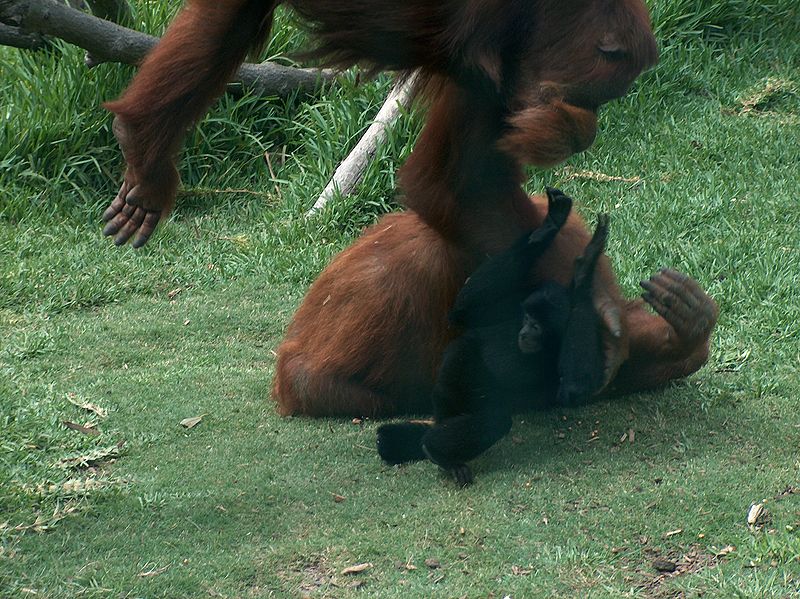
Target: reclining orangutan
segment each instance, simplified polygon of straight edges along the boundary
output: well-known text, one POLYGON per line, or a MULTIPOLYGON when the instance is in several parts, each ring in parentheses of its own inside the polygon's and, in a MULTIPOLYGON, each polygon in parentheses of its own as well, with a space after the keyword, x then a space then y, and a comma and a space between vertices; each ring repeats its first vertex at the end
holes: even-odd
MULTIPOLYGON (((466 278, 486 257, 503 251, 523 232, 541 226, 546 213, 543 196, 529 198, 522 188, 524 163, 548 167, 589 146, 595 137, 597 107, 623 93, 642 69, 655 63, 656 52, 643 6, 635 2, 567 3, 543 13, 524 36, 499 40, 494 69, 484 69, 491 77, 430 76, 423 94, 431 101, 427 122, 399 177, 408 213, 387 215, 332 261, 314 283, 289 326, 279 351, 272 393, 281 414, 383 416, 405 413, 431 413, 431 391, 445 346, 458 334, 447 324, 447 315, 466 278), (583 17, 602 5, 602 21, 586 22, 583 17)), ((644 300, 624 301, 606 257, 601 256, 594 276, 594 305, 604 326, 605 380, 617 392, 651 388, 696 371, 707 359, 709 338, 717 317, 717 307, 692 279, 672 271, 657 272, 648 283, 645 298, 658 314, 649 313, 644 300)), ((576 258, 583 253, 591 237, 579 217, 572 213, 549 248, 529 273, 530 290, 546 280, 568 286, 576 258)))
MULTIPOLYGON (((495 98, 491 108, 504 104, 511 122, 492 121, 496 127, 526 127, 539 121, 543 110, 560 123, 556 136, 528 156, 536 165, 549 166, 590 145, 594 135, 594 109, 603 102, 622 94, 642 69, 655 63, 657 53, 643 0, 369 0, 285 0, 309 22, 318 44, 315 53, 328 63, 343 66, 361 62, 373 69, 422 70, 424 74, 442 76, 469 86, 486 87, 495 98)), ((132 239, 135 247, 143 245, 174 204, 179 178, 175 159, 187 130, 204 113, 249 51, 258 47, 269 34, 274 9, 282 0, 188 0, 121 98, 105 105, 116 114, 113 128, 128 164, 122 186, 104 215, 106 235, 114 235, 117 245, 132 239)), ((524 134, 508 140, 511 145, 525 144, 524 134)))
MULTIPOLYGON (((522 163, 559 159, 590 141, 594 131, 594 112, 556 104, 526 105, 507 93, 497 106, 490 90, 445 80, 436 88, 426 125, 410 157, 400 171, 400 185, 411 211, 385 216, 332 261, 313 284, 289 326, 279 350, 273 392, 280 414, 382 416, 407 413, 431 413, 431 394, 444 349, 459 332, 448 326, 447 315, 464 281, 486 257, 504 251, 521 233, 541 226, 546 214, 546 198, 539 196, 529 198, 522 188, 522 163)), ((692 279, 673 271, 658 271, 646 284, 645 300, 658 314, 651 314, 642 300, 624 301, 606 256, 600 256, 594 278, 594 303, 605 329, 605 378, 611 393, 653 388, 696 371, 707 360, 710 334, 717 320, 717 306, 692 279)), ((576 258, 583 253, 591 236, 574 211, 529 274, 529 291, 546 280, 569 286, 576 258)), ((585 87, 604 100, 611 94, 599 81, 585 87)), ((529 90, 518 77, 514 90, 529 90)))

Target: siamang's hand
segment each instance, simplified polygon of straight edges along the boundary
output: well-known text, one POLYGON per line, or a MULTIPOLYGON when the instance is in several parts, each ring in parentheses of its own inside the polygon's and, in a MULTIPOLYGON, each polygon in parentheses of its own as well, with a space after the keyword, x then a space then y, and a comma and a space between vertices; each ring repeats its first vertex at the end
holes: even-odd
POLYGON ((603 339, 605 363, 603 389, 607 386, 616 375, 619 368, 628 357, 628 343, 627 336, 623 335, 622 310, 619 304, 602 289, 598 292, 595 286, 594 303, 595 309, 600 317, 603 325, 603 339))
POLYGON ((115 245, 123 245, 133 237, 133 247, 137 248, 143 246, 155 230, 159 222, 169 211, 174 204, 179 178, 172 158, 168 157, 158 160, 148 160, 146 168, 136 164, 141 161, 131 140, 131 133, 118 117, 113 122, 113 130, 127 163, 127 168, 123 182, 117 195, 103 214, 103 219, 106 223, 102 233, 107 236, 114 236, 115 245))
POLYGON ((423 441, 422 449, 428 459, 440 468, 445 474, 454 478, 458 486, 465 487, 471 484, 474 480, 472 472, 468 465, 462 462, 457 462, 437 456, 423 441))
MULTIPOLYGON (((513 247, 520 248, 512 252, 516 254, 525 254, 524 246, 516 244, 528 243, 529 249, 537 251, 536 257, 547 248, 565 223, 571 210, 573 200, 556 188, 546 188, 548 203, 548 211, 542 225, 532 231, 527 237, 523 236, 513 247)), ((529 251, 527 256, 531 256, 529 251)))
POLYGON ((473 483, 474 479, 471 470, 467 464, 459 464, 446 470, 447 474, 453 477, 459 487, 465 487, 473 483))

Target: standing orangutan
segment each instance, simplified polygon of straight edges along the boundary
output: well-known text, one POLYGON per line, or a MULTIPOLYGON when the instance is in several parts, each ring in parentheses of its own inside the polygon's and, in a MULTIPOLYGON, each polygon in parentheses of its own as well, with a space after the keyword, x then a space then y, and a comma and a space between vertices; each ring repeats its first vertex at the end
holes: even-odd
MULTIPOLYGON (((550 140, 556 145, 540 147, 533 163, 547 167, 588 146, 594 136, 593 110, 602 102, 622 94, 641 69, 655 62, 656 50, 643 0, 388 0, 286 0, 288 4, 309 21, 318 43, 316 54, 339 67, 363 61, 373 69, 420 70, 471 85, 488 88, 501 103, 514 101, 515 126, 525 127, 527 121, 537 121, 537 111, 556 111, 564 125, 574 120, 577 128, 571 137, 550 140), (555 82, 582 81, 567 95, 555 82)), ((104 215, 106 235, 113 235, 117 245, 132 239, 136 248, 146 243, 160 221, 173 207, 179 179, 175 160, 188 127, 203 115, 248 52, 258 47, 269 34, 274 10, 281 0, 188 0, 157 46, 144 61, 135 79, 118 100, 105 104, 116 116, 113 129, 128 164, 121 188, 104 215)), ((510 141, 525 144, 524 136, 510 141)))

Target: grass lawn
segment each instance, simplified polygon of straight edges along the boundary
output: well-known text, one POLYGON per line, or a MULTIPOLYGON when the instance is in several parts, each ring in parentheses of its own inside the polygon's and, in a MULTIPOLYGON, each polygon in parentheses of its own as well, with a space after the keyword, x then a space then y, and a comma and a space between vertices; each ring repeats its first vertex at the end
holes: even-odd
MULTIPOLYGON (((314 98, 223 98, 190 137, 181 169, 184 184, 176 212, 144 249, 116 248, 100 236, 99 216, 116 191, 121 167, 107 114, 97 105, 121 91, 132 70, 108 63, 86 72, 80 51, 62 44, 36 54, 0 49, 0 597, 104 597, 795 597, 800 591, 800 41, 800 14, 793 0, 754 4, 737 0, 666 0, 653 8, 662 50, 662 63, 639 81, 629 96, 603 110, 599 137, 592 149, 551 172, 531 171, 530 190, 553 184, 578 199, 578 209, 591 220, 600 209, 613 212, 609 253, 627 294, 655 269, 668 264, 693 276, 716 298, 722 310, 710 361, 699 373, 664 390, 573 409, 517 417, 511 434, 475 463, 476 485, 460 491, 427 463, 395 468, 382 465, 374 448, 376 421, 280 419, 269 397, 276 345, 306 288, 333 256, 383 213, 396 208, 393 176, 414 143, 423 116, 416 110, 396 123, 355 197, 337 200, 317 219, 303 216, 377 110, 392 82, 386 77, 357 86, 352 72, 314 98), (756 527, 747 526, 748 509, 758 502, 765 507, 756 527), (671 574, 654 568, 664 559, 677 565, 671 574), (203 417, 192 429, 179 424, 191 417, 203 417)), ((284 56, 303 41, 284 13, 267 56, 284 56)), ((152 2, 134 4, 140 26, 157 32, 167 17, 152 2)))

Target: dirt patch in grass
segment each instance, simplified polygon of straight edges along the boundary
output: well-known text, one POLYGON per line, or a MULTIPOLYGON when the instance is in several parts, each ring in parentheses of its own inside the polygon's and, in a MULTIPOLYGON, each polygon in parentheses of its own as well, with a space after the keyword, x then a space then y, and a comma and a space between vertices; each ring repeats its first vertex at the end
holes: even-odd
POLYGON ((768 118, 772 119, 781 124, 800 124, 800 114, 791 110, 791 107, 796 106, 800 97, 800 86, 792 80, 770 77, 757 87, 750 90, 737 100, 737 108, 725 112, 732 115, 768 118))
POLYGON ((301 597, 337 597, 337 589, 352 588, 358 588, 364 585, 364 580, 340 572, 330 565, 326 557, 318 556, 304 560, 300 560, 284 570, 278 571, 278 576, 288 587, 296 589, 301 597))
POLYGON ((643 580, 637 585, 646 597, 660 598, 678 598, 684 596, 683 592, 672 589, 668 583, 676 578, 697 573, 703 570, 714 567, 729 553, 734 549, 726 548, 716 554, 708 552, 694 545, 688 552, 679 555, 674 553, 660 554, 656 549, 644 551, 647 559, 643 565, 637 568, 637 572, 643 580))

